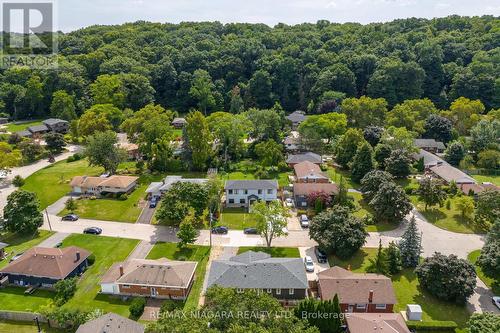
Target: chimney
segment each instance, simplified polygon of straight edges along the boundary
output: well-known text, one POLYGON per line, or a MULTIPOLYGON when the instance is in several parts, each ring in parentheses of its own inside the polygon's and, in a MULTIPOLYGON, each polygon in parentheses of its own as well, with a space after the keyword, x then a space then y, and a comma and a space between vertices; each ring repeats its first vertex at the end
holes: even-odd
POLYGON ((371 303, 373 302, 373 295, 374 291, 372 290, 370 290, 369 292, 369 296, 368 300, 370 304, 371 303))
POLYGON ((80 253, 78 250, 76 253, 76 261, 77 263, 80 259, 80 253))
POLYGON ((124 275, 124 272, 123 265, 120 265, 119 268, 119 275, 120 277, 124 275))

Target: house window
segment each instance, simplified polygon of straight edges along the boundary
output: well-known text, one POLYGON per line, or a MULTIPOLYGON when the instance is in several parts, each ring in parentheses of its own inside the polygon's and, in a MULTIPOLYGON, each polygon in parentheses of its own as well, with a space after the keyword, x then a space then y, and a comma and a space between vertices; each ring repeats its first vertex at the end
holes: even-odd
POLYGON ((228 192, 228 194, 233 194, 233 190, 231 189, 229 189, 228 192))
POLYGON ((130 286, 128 285, 123 285, 123 288, 126 289, 130 288, 130 286))
POLYGON ((376 304, 376 309, 379 310, 385 310, 386 308, 386 304, 376 304))
POLYGON ((307 206, 307 202, 303 201, 301 204, 302 207, 306 207, 307 206))
POLYGON ((233 192, 234 194, 238 194, 239 191, 238 190, 234 190, 233 192))
POLYGON ((366 304, 356 304, 356 309, 365 309, 366 308, 366 304))
POLYGON ((234 204, 234 199, 229 199, 229 203, 232 204, 234 204))
POLYGON ((245 203, 245 199, 240 199, 240 204, 244 204, 245 203))
POLYGON ((248 190, 244 190, 244 194, 248 194, 248 190))
POLYGON ((268 189, 267 192, 267 194, 272 194, 273 192, 273 190, 272 189, 268 189))
POLYGON ((270 293, 268 294, 272 293, 272 289, 269 289, 268 287, 267 292, 268 293, 270 293))
POLYGON ((281 294, 281 289, 276 289, 276 294, 279 295, 281 294))
POLYGON ((241 288, 237 288, 236 292, 237 290, 237 293, 243 293, 243 289, 241 288))
POLYGON ((289 289, 289 294, 292 295, 294 294, 294 289, 289 289))
POLYGON ((259 189, 258 192, 258 194, 262 194, 262 189, 259 189))

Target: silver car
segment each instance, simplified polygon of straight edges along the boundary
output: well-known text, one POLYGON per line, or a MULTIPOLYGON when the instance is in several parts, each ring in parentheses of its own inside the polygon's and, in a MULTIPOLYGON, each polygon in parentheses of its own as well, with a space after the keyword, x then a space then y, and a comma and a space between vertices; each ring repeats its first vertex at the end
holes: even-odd
POLYGON ((307 272, 314 272, 315 268, 314 267, 314 263, 311 257, 309 256, 305 256, 304 261, 305 268, 307 272))

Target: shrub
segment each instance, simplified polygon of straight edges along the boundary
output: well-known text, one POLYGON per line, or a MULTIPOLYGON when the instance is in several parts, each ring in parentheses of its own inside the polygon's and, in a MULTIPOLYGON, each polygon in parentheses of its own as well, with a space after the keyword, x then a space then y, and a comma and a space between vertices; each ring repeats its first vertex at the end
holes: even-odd
POLYGON ((129 310, 132 317, 138 318, 143 314, 146 303, 145 298, 139 297, 134 299, 133 299, 129 307, 129 310))
POLYGON ((173 311, 183 306, 183 303, 181 302, 176 301, 172 300, 165 300, 162 304, 160 310, 160 312, 161 314, 173 311))
POLYGON ((122 195, 121 195, 119 199, 123 201, 127 200, 128 198, 128 194, 124 194, 122 195))
POLYGON ((416 321, 408 321, 407 324, 408 328, 415 330, 419 332, 432 331, 448 331, 453 332, 457 328, 457 324, 455 322, 451 321, 424 321, 420 322, 416 321))
POLYGON ((95 256, 96 255, 92 254, 87 258, 88 265, 90 266, 94 264, 95 262, 95 256))
POLYGON ((446 209, 449 210, 451 209, 451 201, 448 199, 446 202, 446 209))
POLYGON ((24 178, 19 175, 17 175, 13 178, 12 183, 13 185, 17 187, 22 187, 25 183, 25 182, 24 178))
POLYGON ((57 282, 54 286, 56 292, 55 301, 56 305, 60 306, 67 302, 67 301, 75 295, 77 278, 73 276, 73 278, 61 280, 57 282))

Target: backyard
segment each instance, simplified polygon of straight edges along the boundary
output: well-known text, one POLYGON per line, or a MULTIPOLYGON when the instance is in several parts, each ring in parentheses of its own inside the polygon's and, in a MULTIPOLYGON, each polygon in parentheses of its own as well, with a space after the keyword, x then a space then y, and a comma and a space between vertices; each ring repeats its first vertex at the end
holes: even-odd
MULTIPOLYGON (((365 201, 364 201, 361 193, 353 192, 349 192, 349 196, 353 198, 356 207, 353 213, 353 215, 359 218, 363 218, 371 213, 371 209, 365 201)), ((378 223, 364 226, 367 232, 381 232, 393 230, 398 228, 399 224, 395 223, 378 222, 378 223)))
POLYGON ((0 261, 0 268, 5 267, 9 263, 9 259, 14 255, 23 252, 32 247, 37 245, 49 237, 54 233, 49 231, 43 230, 39 230, 34 234, 27 235, 13 234, 4 234, 0 235, 0 242, 10 244, 5 248, 6 258, 0 261))
POLYGON ((287 247, 270 247, 272 248, 264 247, 250 247, 246 246, 248 247, 239 247, 237 254, 240 254, 249 251, 259 252, 263 252, 267 253, 271 255, 271 257, 294 258, 300 258, 299 248, 287 247))
POLYGON ((68 308, 84 310, 91 310, 100 309, 104 312, 114 312, 128 318, 129 312, 128 308, 130 301, 125 302, 118 298, 99 294, 100 288, 100 279, 107 271, 113 263, 125 260, 138 243, 136 240, 99 236, 78 234, 72 234, 63 241, 63 247, 74 246, 80 247, 89 250, 95 257, 95 262, 83 275, 79 281, 77 286, 77 290, 73 298, 68 301, 64 306, 68 308))
POLYGON ((340 185, 341 177, 346 183, 347 188, 352 189, 357 189, 360 185, 352 181, 350 172, 347 170, 342 170, 342 169, 331 166, 329 166, 326 172, 327 176, 335 183, 340 185))
POLYGON ((182 249, 178 248, 176 243, 170 243, 160 242, 155 244, 149 253, 146 259, 154 259, 165 258, 173 260, 196 261, 198 265, 195 272, 195 279, 189 295, 184 305, 185 310, 197 308, 202 289, 208 262, 210 252, 210 248, 206 246, 189 245, 182 249))
POLYGON ((257 217, 253 214, 245 212, 247 211, 243 208, 224 208, 220 216, 219 222, 217 224, 222 226, 226 226, 230 229, 240 230, 251 227, 256 227, 257 221, 257 217))
MULTIPOLYGON (((394 306, 396 312, 405 310, 407 304, 420 304, 423 310, 423 321, 455 321, 461 329, 464 327, 470 315, 465 305, 459 305, 439 300, 422 289, 419 285, 418 280, 412 269, 405 269, 400 273, 395 275, 391 278, 398 303, 394 306)), ((377 249, 367 248, 363 248, 347 260, 342 260, 334 256, 329 256, 329 262, 330 266, 338 265, 347 269, 349 266, 353 272, 361 273, 365 272, 370 264, 370 259, 376 258, 377 249)))
MULTIPOLYGON (((4 321, 0 321, 0 332, 4 332, 27 333, 34 333, 38 332, 37 325, 33 322, 26 322, 4 321)), ((45 333, 53 333, 66 332, 60 329, 50 328, 45 324, 41 324, 42 331, 45 333)))
POLYGON ((477 181, 481 183, 486 182, 490 182, 498 186, 500 186, 500 175, 473 175, 473 178, 477 180, 477 181))
POLYGON ((10 123, 5 125, 7 131, 12 133, 22 131, 32 126, 41 125, 43 121, 39 120, 33 120, 31 121, 22 122, 15 124, 17 123, 10 123))
POLYGON ((495 285, 495 280, 492 278, 488 277, 484 274, 482 270, 476 263, 481 253, 481 250, 476 250, 468 254, 468 260, 474 265, 476 272, 478 276, 488 287, 492 289, 493 293, 496 295, 500 295, 500 277, 499 280, 495 285))

